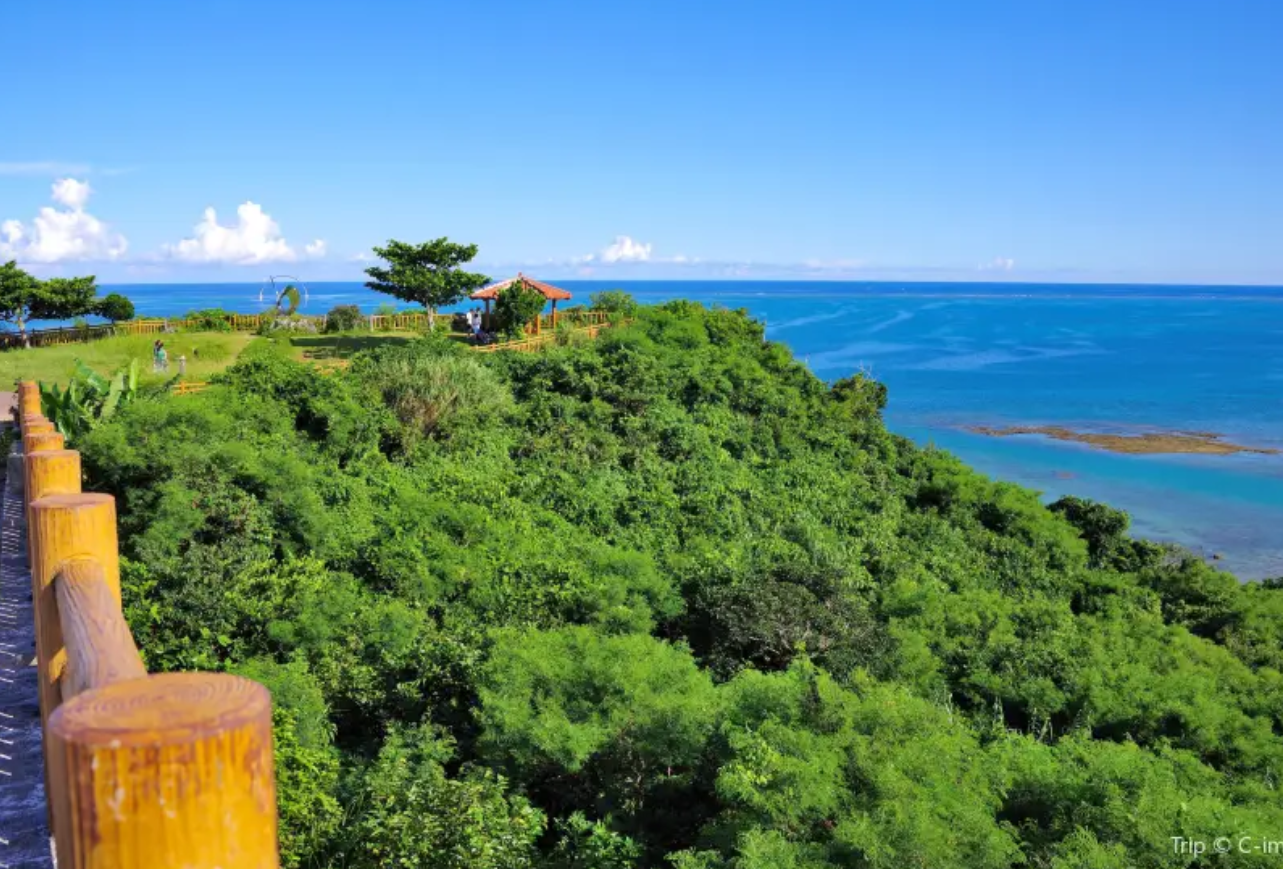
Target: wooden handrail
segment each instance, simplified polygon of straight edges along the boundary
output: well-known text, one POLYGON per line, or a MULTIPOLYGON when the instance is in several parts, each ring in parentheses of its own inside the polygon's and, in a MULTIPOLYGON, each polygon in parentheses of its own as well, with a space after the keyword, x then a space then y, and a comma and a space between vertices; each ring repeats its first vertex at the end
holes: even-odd
POLYGON ((44 738, 46 796, 59 864, 85 869, 275 869, 279 866, 270 694, 256 682, 222 673, 175 673, 148 675, 121 608, 115 499, 108 495, 81 492, 80 453, 62 448, 62 438, 40 414, 36 383, 19 384, 24 453, 23 496, 27 513, 37 652, 38 689, 44 738))
POLYGON ((119 602, 110 587, 102 565, 89 559, 74 559, 63 564, 55 577, 55 597, 62 635, 66 649, 67 666, 60 681, 61 700, 65 702, 86 691, 129 679, 143 678, 147 673, 136 645, 122 614, 119 602))

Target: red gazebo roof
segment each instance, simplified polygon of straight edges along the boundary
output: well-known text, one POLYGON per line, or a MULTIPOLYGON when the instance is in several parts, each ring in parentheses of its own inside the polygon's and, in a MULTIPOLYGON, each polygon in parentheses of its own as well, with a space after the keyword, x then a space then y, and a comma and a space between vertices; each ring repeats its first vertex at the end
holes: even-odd
POLYGON ((483 288, 471 294, 470 298, 474 300, 492 300, 497 298, 499 292, 518 282, 528 289, 538 292, 547 299, 554 301, 572 299, 572 294, 565 290, 554 286, 525 276, 519 273, 516 277, 483 288))

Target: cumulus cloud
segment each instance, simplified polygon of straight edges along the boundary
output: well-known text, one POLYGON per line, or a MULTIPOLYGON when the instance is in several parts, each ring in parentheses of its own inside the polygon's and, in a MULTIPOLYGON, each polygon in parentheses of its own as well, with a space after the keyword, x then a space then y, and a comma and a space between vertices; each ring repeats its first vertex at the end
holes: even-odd
POLYGON ((1011 258, 998 257, 989 262, 980 266, 980 270, 993 271, 1011 271, 1015 265, 1015 260, 1011 258))
POLYGON ((600 260, 605 263, 626 262, 644 262, 650 259, 653 245, 638 242, 628 236, 620 235, 615 238, 614 242, 600 252, 600 260))
POLYGON ((55 181, 52 191, 52 198, 57 202, 71 209, 79 210, 84 208, 87 203, 91 190, 88 183, 79 181, 69 177, 55 181))
MULTIPOLYGON (((205 209, 202 221, 195 226, 193 236, 164 247, 164 252, 170 258, 191 263, 232 264, 249 264, 296 261, 300 255, 283 237, 279 225, 256 203, 248 201, 238 207, 236 223, 229 225, 219 224, 215 209, 211 207, 205 209)), ((325 241, 317 240, 304 247, 304 256, 323 256, 326 249, 325 241)))
POLYGON ((51 198, 64 208, 42 207, 29 226, 13 218, 0 223, 0 259, 15 259, 25 263, 53 263, 69 261, 95 261, 120 259, 128 249, 125 237, 111 230, 109 226, 84 210, 92 191, 88 183, 68 177, 53 182, 51 198))
MULTIPOLYGON (((653 245, 639 242, 626 235, 615 236, 614 241, 599 252, 571 258, 568 263, 574 265, 652 262, 658 261, 652 257, 653 245)), ((686 261, 685 256, 672 261, 686 261)))

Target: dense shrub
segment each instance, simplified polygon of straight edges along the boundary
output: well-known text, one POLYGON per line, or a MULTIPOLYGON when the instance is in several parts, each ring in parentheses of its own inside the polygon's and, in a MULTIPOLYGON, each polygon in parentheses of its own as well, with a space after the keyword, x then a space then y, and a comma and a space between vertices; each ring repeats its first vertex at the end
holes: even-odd
POLYGON ((232 319, 235 313, 218 308, 189 311, 184 317, 184 326, 189 331, 200 331, 229 332, 233 331, 232 319))
POLYGON ((336 305, 327 313, 324 330, 328 333, 344 332, 351 331, 365 327, 367 322, 357 305, 336 305))
POLYGON ((99 300, 94 313, 113 322, 129 320, 135 316, 135 309, 133 303, 125 296, 115 293, 111 293, 99 300))
MULTIPOLYGON (((325 376, 288 358, 284 342, 260 341, 199 396, 136 401, 81 438, 88 487, 118 496, 125 612, 151 669, 233 669, 265 682, 274 692, 284 865, 752 869, 760 867, 1183 867, 1203 864, 1173 851, 1171 836, 1272 835, 1283 826, 1277 782, 1283 763, 1283 587, 1242 584, 1183 553, 1129 539, 1122 513, 1069 498, 1048 510, 1033 492, 983 478, 943 451, 918 448, 883 427, 884 388, 860 376, 825 385, 742 313, 677 302, 636 310, 634 325, 606 330, 598 340, 530 353, 473 354, 438 335, 356 357, 348 372, 325 376)), ((1266 865, 1257 855, 1227 854, 1223 865, 1266 865)))
POLYGON ((493 316, 496 332, 507 338, 517 338, 523 334, 525 326, 533 321, 548 303, 542 294, 519 283, 514 283, 500 291, 495 302, 493 316))
POLYGON ((633 296, 625 291, 616 289, 601 291, 591 294, 590 299, 591 310, 620 315, 625 317, 632 316, 637 312, 638 306, 633 296))
POLYGON ((472 356, 459 352, 456 346, 441 338, 428 338, 405 347, 387 350, 358 364, 355 373, 369 383, 402 423, 403 441, 408 448, 423 437, 441 434, 465 424, 478 424, 512 404, 511 394, 490 369, 472 356))

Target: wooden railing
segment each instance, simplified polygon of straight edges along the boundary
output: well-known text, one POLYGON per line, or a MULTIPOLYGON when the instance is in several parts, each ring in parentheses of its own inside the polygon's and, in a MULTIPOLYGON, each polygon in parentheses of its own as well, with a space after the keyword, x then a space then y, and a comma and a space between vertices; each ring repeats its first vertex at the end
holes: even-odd
MULTIPOLYGON (((19 348, 25 346, 38 347, 83 342, 116 335, 159 334, 168 331, 197 330, 209 322, 209 318, 144 318, 108 324, 29 330, 24 334, 16 332, 0 332, 0 350, 19 348)), ((567 323, 577 326, 604 325, 609 317, 605 312, 571 310, 539 315, 526 326, 530 336, 538 336, 567 323)), ((422 331, 428 327, 428 316, 419 312, 391 315, 371 315, 363 318, 362 328, 373 330, 422 331)), ((256 331, 265 320, 271 320, 271 314, 249 315, 230 313, 221 319, 233 331, 256 331)), ((324 330, 327 316, 296 315, 296 319, 308 320, 314 323, 318 331, 324 330)), ((441 314, 438 318, 447 318, 453 315, 441 314)))
POLYGON ((223 673, 175 673, 148 675, 121 610, 115 498, 81 491, 81 460, 42 414, 37 384, 20 383, 18 414, 23 450, 23 497, 28 520, 40 707, 44 738, 46 796, 58 865, 87 869, 276 869, 278 861, 270 695, 259 683, 223 673))
POLYGON ((74 326, 26 331, 25 335, 18 332, 0 332, 0 349, 14 349, 26 346, 37 347, 86 342, 111 336, 114 332, 112 325, 94 325, 80 327, 74 326))
MULTIPOLYGON (((525 352, 534 352, 555 343, 557 339, 557 332, 547 331, 542 334, 532 331, 532 336, 520 340, 475 346, 471 349, 484 353, 492 353, 502 351, 525 352)), ((572 330, 571 334, 594 339, 602 329, 610 325, 604 314, 600 314, 591 324, 572 330)), ((622 325, 632 321, 621 321, 622 325)))
POLYGON ((178 395, 184 395, 193 394, 204 391, 209 386, 209 382, 199 381, 181 381, 174 386, 173 390, 173 394, 178 395))

